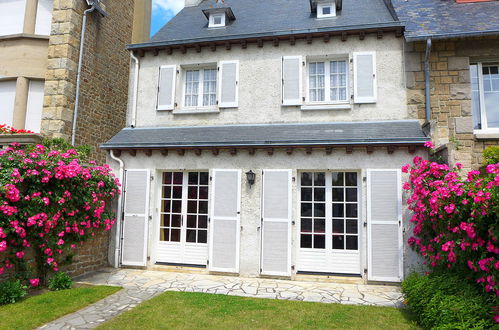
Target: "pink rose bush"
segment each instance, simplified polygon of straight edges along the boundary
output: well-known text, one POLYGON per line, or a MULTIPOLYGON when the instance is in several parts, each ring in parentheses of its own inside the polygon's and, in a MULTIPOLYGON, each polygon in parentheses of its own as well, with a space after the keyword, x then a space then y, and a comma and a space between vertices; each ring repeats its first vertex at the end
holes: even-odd
POLYGON ((480 171, 471 171, 463 178, 458 173, 462 166, 458 163, 453 170, 444 164, 440 164, 416 157, 411 165, 403 166, 403 172, 409 173, 409 182, 404 183, 404 189, 411 191, 412 195, 408 199, 409 208, 413 213, 411 221, 414 226, 413 235, 408 242, 419 254, 424 257, 431 268, 437 270, 447 269, 457 272, 483 286, 485 291, 499 296, 499 205, 499 164, 492 164, 487 166, 485 175, 480 175, 480 171))
POLYGON ((17 276, 29 279, 32 286, 38 286, 44 279, 47 271, 58 271, 61 264, 69 260, 70 251, 93 236, 98 232, 110 230, 116 221, 114 211, 110 209, 110 203, 120 192, 119 183, 107 165, 98 166, 93 161, 88 165, 79 159, 80 155, 75 149, 63 151, 51 150, 41 145, 25 149, 15 145, 0 151, 0 275, 7 269, 14 267, 17 276), (33 272, 29 265, 28 259, 35 257, 36 271, 36 278, 30 277, 33 272))

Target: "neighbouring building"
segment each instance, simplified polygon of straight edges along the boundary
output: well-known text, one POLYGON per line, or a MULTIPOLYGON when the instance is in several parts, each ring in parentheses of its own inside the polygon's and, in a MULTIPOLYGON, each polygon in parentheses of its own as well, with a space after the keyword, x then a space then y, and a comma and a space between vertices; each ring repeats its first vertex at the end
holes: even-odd
POLYGON ((499 141, 499 1, 457 0, 421 0, 415 1, 391 0, 399 18, 405 25, 405 37, 407 44, 405 48, 408 101, 409 110, 412 115, 426 121, 428 130, 438 149, 438 154, 445 155, 450 165, 461 162, 465 169, 476 169, 483 165, 482 152, 488 146, 498 145, 499 141), (425 63, 427 67, 425 78, 425 63))
MULTIPOLYGON (((149 40, 149 32, 151 12, 151 0, 0 0, 0 123, 9 125, 19 129, 27 129, 49 137, 61 137, 78 145, 87 144, 95 147, 92 157, 100 161, 105 161, 105 155, 96 148, 99 144, 106 141, 125 126, 126 116, 130 58, 126 45, 133 42, 143 42, 149 40), (80 50, 83 49, 81 67, 78 114, 74 117, 80 50), (83 29, 85 31, 83 48, 81 42, 83 29), (86 12, 86 24, 82 24, 86 12), (74 130, 73 126, 75 117, 77 118, 74 130)), ((68 270, 74 275, 80 274, 107 265, 107 249, 109 237, 107 233, 101 235, 77 251, 74 264, 68 270)), ((18 137, 12 137, 16 142, 18 137)))
POLYGON ((387 0, 224 0, 186 0, 186 7, 148 42, 129 45, 135 56, 131 73, 129 114, 126 127, 101 147, 109 152, 108 162, 124 179, 123 211, 111 245, 111 260, 115 265, 163 268, 196 266, 200 271, 230 273, 246 276, 275 276, 301 278, 315 274, 353 275, 366 280, 399 282, 418 262, 406 243, 409 233, 409 213, 403 201, 401 167, 417 155, 428 156, 423 144, 428 141, 416 112, 408 104, 405 82, 403 27, 387 0))

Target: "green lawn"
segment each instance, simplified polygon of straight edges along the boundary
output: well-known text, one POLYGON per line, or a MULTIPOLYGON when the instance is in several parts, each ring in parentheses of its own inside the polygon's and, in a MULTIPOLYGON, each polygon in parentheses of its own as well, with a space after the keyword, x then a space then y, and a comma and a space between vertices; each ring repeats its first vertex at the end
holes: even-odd
POLYGON ((0 329, 32 329, 70 313, 74 312, 102 299, 120 290, 122 288, 105 286, 94 286, 90 287, 83 287, 60 291, 48 292, 28 298, 15 304, 6 305, 0 306, 0 329))
POLYGON ((168 292, 148 301, 102 325, 99 329, 220 329, 309 329, 313 328, 344 329, 418 329, 407 311, 386 307, 356 306, 348 305, 315 303, 239 297, 198 293, 168 292))

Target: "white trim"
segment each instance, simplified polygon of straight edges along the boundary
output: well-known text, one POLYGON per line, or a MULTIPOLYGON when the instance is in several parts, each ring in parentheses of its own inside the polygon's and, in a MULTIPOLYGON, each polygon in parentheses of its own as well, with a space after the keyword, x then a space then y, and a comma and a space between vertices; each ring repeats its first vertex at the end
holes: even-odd
POLYGON ((367 221, 367 248, 368 270, 368 280, 392 282, 401 282, 404 276, 403 269, 403 248, 402 203, 402 194, 401 169, 366 169, 367 181, 367 221), (372 275, 372 244, 371 246, 372 238, 372 224, 386 224, 395 225, 394 221, 373 221, 371 218, 371 173, 376 172, 395 172, 397 173, 397 204, 398 236, 399 240, 398 244, 399 254, 399 277, 377 277, 372 275))
POLYGON ((185 108, 173 110, 172 113, 175 115, 182 115, 201 114, 215 114, 220 113, 220 110, 216 109, 208 109, 203 107, 199 107, 191 108, 189 106, 189 108, 185 108))
POLYGON ((241 201, 241 169, 212 169, 210 173, 211 178, 209 188, 210 197, 209 208, 209 233, 208 246, 209 252, 208 256, 209 260, 209 265, 208 269, 211 271, 235 273, 239 273, 240 257, 240 223, 241 201), (214 217, 214 207, 216 192, 215 187, 216 173, 220 171, 223 172, 237 172, 238 177, 237 190, 237 214, 235 219, 232 217, 216 217, 220 220, 233 220, 236 221, 236 253, 235 268, 226 268, 214 267, 212 262, 213 256, 213 237, 214 233, 213 226, 215 220, 214 217))
POLYGON ((327 110, 351 110, 352 108, 351 104, 350 103, 346 103, 342 104, 338 103, 339 104, 325 104, 321 105, 317 104, 311 105, 302 105, 300 109, 304 111, 308 111, 327 110))
POLYGON ((218 80, 217 85, 218 83, 218 89, 217 93, 218 97, 218 108, 238 108, 239 92, 239 60, 233 60, 231 61, 221 61, 218 63, 219 73, 218 80), (235 102, 230 102, 222 103, 222 94, 223 72, 223 68, 224 64, 230 64, 232 63, 236 64, 235 91, 235 102))
POLYGON ((331 1, 331 2, 318 3, 317 6, 317 18, 328 18, 335 17, 336 15, 336 6, 335 1, 331 1), (329 14, 324 14, 323 15, 322 10, 325 7, 331 7, 331 13, 329 14))
POLYGON ((281 98, 283 106, 292 106, 301 105, 303 102, 303 60, 302 56, 282 56, 281 59, 281 98), (298 99, 292 99, 284 100, 284 84, 286 83, 284 79, 284 60, 292 60, 297 59, 299 63, 298 65, 299 69, 298 77, 299 81, 299 92, 298 99))
POLYGON ((262 186, 261 200, 261 216, 262 220, 261 227, 261 242, 260 265, 262 275, 290 276, 291 276, 291 260, 292 242, 291 244, 292 236, 292 194, 292 169, 265 169, 261 171, 262 175, 262 181, 261 188, 262 186), (264 226, 266 222, 288 223, 288 231, 287 235, 288 243, 287 266, 287 272, 278 272, 266 271, 263 269, 264 241, 264 226), (287 179, 288 183, 288 217, 285 219, 279 219, 275 218, 269 219, 265 219, 264 214, 265 201, 264 196, 265 191, 264 182, 264 176, 263 178, 265 172, 285 172, 289 174, 287 179))
POLYGON ((346 105, 350 105, 350 94, 351 96, 350 80, 351 68, 349 55, 345 54, 346 55, 334 55, 333 57, 325 56, 327 57, 321 56, 320 57, 314 56, 307 57, 306 68, 306 83, 305 100, 306 104, 302 106, 302 110, 321 110, 328 106, 336 106, 345 109, 346 105), (346 100, 331 100, 331 62, 346 62, 346 80, 345 84, 346 92, 346 100), (324 63, 324 101, 310 101, 310 63, 324 63), (317 107, 317 109, 303 109, 303 107, 317 107))
MULTIPOLYGON (((140 214, 126 213, 126 198, 127 197, 123 196, 124 200, 124 206, 123 219, 119 221, 123 221, 122 232, 120 242, 119 241, 121 252, 121 264, 129 266, 146 266, 147 262, 148 247, 149 225, 149 216, 150 190, 151 174, 149 169, 128 169, 125 173, 125 178, 127 178, 127 172, 146 172, 146 191, 145 212, 144 214, 140 214), (139 217, 144 217, 145 226, 144 233, 144 245, 143 262, 128 262, 124 260, 123 247, 124 241, 123 237, 125 232, 126 224, 124 220, 126 216, 139 217)), ((125 195, 127 188, 127 179, 125 179, 125 195)))
POLYGON ((353 52, 353 66, 354 88, 354 103, 377 103, 377 87, 376 52, 374 51, 367 51, 365 52, 353 52), (357 57, 364 55, 372 55, 373 73, 373 97, 358 97, 357 86, 358 82, 357 75, 358 68, 357 67, 357 57))
POLYGON ((203 106, 204 94, 204 76, 205 70, 212 70, 217 71, 217 66, 215 63, 213 66, 193 67, 182 67, 182 108, 175 113, 185 113, 192 112, 190 113, 207 112, 217 112, 218 84, 218 72, 216 72, 216 79, 215 83, 216 87, 215 94, 215 104, 211 105, 203 106), (186 106, 185 104, 187 76, 187 71, 198 71, 198 79, 197 102, 197 106, 186 106))
POLYGON ((177 66, 175 65, 161 65, 159 68, 158 80, 157 91, 157 109, 158 111, 165 110, 173 110, 175 107, 175 94, 177 78, 177 66), (170 104, 160 104, 159 98, 160 96, 160 92, 161 72, 162 69, 167 69, 172 67, 173 71, 172 84, 171 97, 172 103, 170 104))
POLYGON ((226 25, 226 14, 224 13, 213 13, 209 15, 209 22, 208 27, 211 28, 218 28, 225 27, 226 25), (216 24, 215 21, 215 17, 219 17, 221 18, 221 22, 220 24, 216 24))

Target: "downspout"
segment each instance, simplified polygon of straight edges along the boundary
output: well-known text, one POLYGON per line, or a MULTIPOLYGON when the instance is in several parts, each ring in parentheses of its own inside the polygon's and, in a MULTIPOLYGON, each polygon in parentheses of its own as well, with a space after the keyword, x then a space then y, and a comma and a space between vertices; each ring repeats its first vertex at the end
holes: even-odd
POLYGON ((131 126, 132 128, 136 127, 137 107, 138 90, 139 68, 139 59, 134 55, 133 51, 129 51, 132 59, 135 63, 134 76, 134 83, 132 106, 132 115, 131 126))
MULTIPOLYGON (((119 195, 118 202, 117 211, 116 232, 115 236, 116 242, 114 254, 114 265, 113 263, 114 268, 118 268, 120 265, 121 253, 121 249, 122 225, 123 203, 123 196, 124 196, 123 192, 119 195)), ((119 163, 120 168, 119 173, 119 179, 123 188, 124 180, 124 164, 123 160, 118 157, 114 155, 114 150, 110 150, 110 157, 114 160, 119 163)))
POLYGON ((426 124, 430 123, 431 117, 431 99, 430 101, 431 92, 430 87, 431 89, 430 82, 430 56, 431 52, 432 42, 431 38, 427 38, 426 48, 425 61, 424 65, 425 81, 425 110, 426 124))
POLYGON ((77 76, 76 89, 74 110, 73 119, 71 143, 74 147, 75 143, 78 113, 79 105, 80 87, 81 73, 83 57, 85 36, 86 28, 87 15, 92 12, 96 10, 95 4, 92 7, 84 11, 82 25, 80 41, 80 46, 79 59, 77 71, 77 76))

